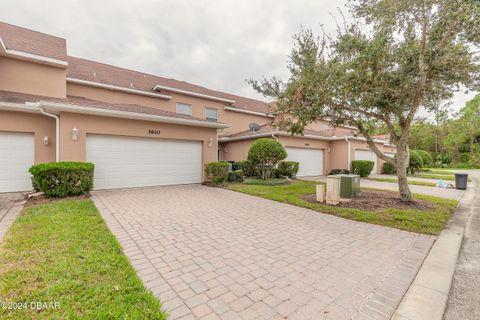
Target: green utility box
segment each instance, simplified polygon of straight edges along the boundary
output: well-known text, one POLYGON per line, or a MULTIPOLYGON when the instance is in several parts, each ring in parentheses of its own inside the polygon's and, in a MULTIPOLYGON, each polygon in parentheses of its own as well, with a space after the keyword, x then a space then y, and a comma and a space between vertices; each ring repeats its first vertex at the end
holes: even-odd
POLYGON ((343 174, 345 175, 341 175, 340 188, 340 197, 343 198, 347 198, 352 197, 357 194, 360 193, 360 177, 359 175, 347 174, 343 174))

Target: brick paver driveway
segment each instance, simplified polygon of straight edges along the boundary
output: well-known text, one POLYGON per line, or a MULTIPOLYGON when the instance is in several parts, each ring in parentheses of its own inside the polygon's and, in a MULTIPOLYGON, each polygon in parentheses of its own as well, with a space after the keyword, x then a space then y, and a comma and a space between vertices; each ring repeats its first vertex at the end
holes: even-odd
POLYGON ((297 207, 218 188, 191 185, 181 186, 94 192, 93 199, 146 285, 161 298, 164 308, 171 313, 171 319, 388 319, 403 296, 435 238, 379 226, 351 221, 297 207))

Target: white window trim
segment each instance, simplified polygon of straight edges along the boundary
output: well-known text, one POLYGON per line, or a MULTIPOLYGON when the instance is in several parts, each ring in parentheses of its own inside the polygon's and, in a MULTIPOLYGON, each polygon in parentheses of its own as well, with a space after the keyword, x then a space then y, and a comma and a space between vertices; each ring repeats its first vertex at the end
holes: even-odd
POLYGON ((176 104, 176 113, 179 114, 185 115, 192 116, 193 109, 191 104, 184 103, 178 102, 176 104), (189 106, 190 108, 190 113, 179 112, 178 106, 180 105, 189 106))
POLYGON ((207 120, 211 119, 216 121, 214 122, 218 122, 218 109, 210 107, 205 107, 205 119, 207 120), (207 114, 207 110, 210 110, 208 109, 213 110, 216 112, 216 118, 208 117, 207 114))

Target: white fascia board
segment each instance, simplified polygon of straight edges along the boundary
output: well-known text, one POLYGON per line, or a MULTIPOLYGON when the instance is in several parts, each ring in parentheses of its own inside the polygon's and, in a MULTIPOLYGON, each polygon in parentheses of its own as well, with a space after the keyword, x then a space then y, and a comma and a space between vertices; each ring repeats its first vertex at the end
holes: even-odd
POLYGON ((171 87, 159 85, 155 85, 157 86, 154 86, 153 90, 158 91, 163 90, 172 92, 185 95, 196 97, 203 98, 211 100, 216 101, 227 103, 235 103, 235 101, 233 100, 213 96, 209 95, 202 94, 190 91, 184 90, 179 89, 171 87))
POLYGON ((275 118, 275 116, 274 115, 258 112, 247 110, 237 108, 228 106, 224 106, 224 110, 249 114, 260 116, 268 117, 271 118, 275 118))
POLYGON ((58 67, 66 68, 68 66, 68 62, 61 60, 42 56, 34 54, 15 50, 7 49, 1 37, 0 38, 0 51, 3 51, 6 56, 20 59, 25 60, 51 65, 58 67))
POLYGON ((77 84, 95 87, 116 91, 135 94, 164 99, 170 100, 173 96, 155 93, 134 89, 111 85, 91 81, 67 77, 66 79, 67 82, 77 84))
POLYGON ((7 111, 16 111, 23 112, 36 113, 40 113, 38 106, 33 103, 28 103, 22 104, 24 103, 14 103, 4 102, 0 101, 0 110, 7 111))
MULTIPOLYGON (((304 138, 317 140, 330 141, 339 141, 347 139, 353 140, 366 141, 366 139, 361 137, 348 136, 338 137, 335 136, 329 137, 310 135, 292 135, 288 133, 275 131, 275 132, 255 134, 247 135, 249 136, 236 137, 232 138, 226 137, 220 138, 219 141, 223 142, 238 141, 243 140, 254 139, 264 137, 269 137, 273 134, 277 136, 286 136, 296 138, 304 138)), ((375 139, 374 142, 379 143, 384 143, 384 141, 375 139)))
POLYGON ((167 116, 155 115, 125 111, 107 109, 103 109, 83 106, 58 103, 54 103, 46 101, 39 101, 40 105, 49 111, 54 112, 67 112, 87 114, 101 116, 121 118, 130 119, 150 121, 169 123, 182 125, 197 126, 215 128, 225 128, 229 127, 227 124, 210 122, 191 119, 176 118, 167 116))

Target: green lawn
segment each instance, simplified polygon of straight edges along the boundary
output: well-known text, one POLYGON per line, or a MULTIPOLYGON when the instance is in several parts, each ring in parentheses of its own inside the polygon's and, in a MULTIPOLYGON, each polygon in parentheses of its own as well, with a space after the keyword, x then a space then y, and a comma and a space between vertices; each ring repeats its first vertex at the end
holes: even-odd
POLYGON ((65 200, 27 207, 9 230, 0 248, 0 300, 4 302, 27 302, 27 310, 8 310, 0 308, 0 319, 166 319, 166 314, 161 311, 161 304, 154 295, 143 286, 115 238, 108 229, 91 200, 65 200), (60 303, 60 309, 30 310, 30 302, 60 303))
POLYGON ((414 194, 415 198, 431 202, 436 208, 431 211, 389 209, 378 211, 366 211, 358 209, 338 207, 317 203, 311 203, 302 199, 302 196, 315 193, 315 182, 300 180, 288 185, 271 186, 253 185, 247 185, 238 183, 228 185, 227 188, 233 190, 256 196, 311 209, 324 213, 326 213, 353 220, 388 226, 410 231, 428 234, 438 234, 445 226, 458 203, 457 201, 429 196, 414 194))
MULTIPOLYGON (((409 185, 431 186, 436 186, 436 184, 432 182, 424 181, 415 181, 409 180, 409 185)), ((394 178, 367 178, 370 180, 393 183, 398 183, 398 179, 394 178)))
POLYGON ((452 181, 455 180, 454 175, 446 175, 432 174, 420 173, 418 174, 410 174, 409 177, 422 178, 435 179, 439 179, 452 181))
POLYGON ((453 176, 455 173, 456 172, 446 170, 436 169, 426 169, 421 171, 423 172, 421 173, 430 174, 436 174, 445 175, 449 175, 453 176))

